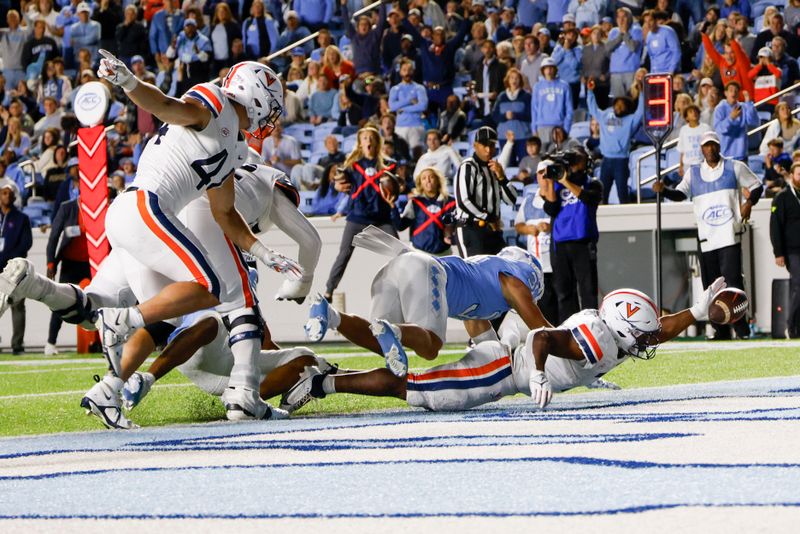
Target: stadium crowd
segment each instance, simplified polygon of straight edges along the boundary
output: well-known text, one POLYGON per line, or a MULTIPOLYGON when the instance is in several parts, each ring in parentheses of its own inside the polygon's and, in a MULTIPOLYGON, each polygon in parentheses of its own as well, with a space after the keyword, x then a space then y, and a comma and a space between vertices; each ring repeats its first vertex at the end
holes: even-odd
MULTIPOLYGON (((527 238, 532 249, 548 244, 549 218, 534 201, 547 169, 547 155, 556 151, 583 150, 591 157, 589 171, 603 185, 599 203, 623 203, 635 200, 636 161, 651 145, 641 126, 643 77, 649 72, 673 73, 675 148, 667 152, 666 163, 679 167, 667 180, 677 184, 686 170, 704 161, 699 139, 709 130, 718 132, 722 156, 746 162, 762 181, 768 198, 777 195, 789 181, 792 164, 800 161, 800 122, 793 116, 793 95, 770 99, 773 94, 800 81, 800 0, 759 0, 723 0, 721 4, 687 0, 402 0, 356 15, 368 0, 99 0, 1 0, 0 11, 0 186, 7 185, 35 227, 51 225, 61 204, 78 197, 75 142, 79 125, 71 107, 79 86, 95 80, 100 48, 118 55, 140 79, 154 83, 167 94, 178 97, 198 83, 224 75, 231 64, 247 59, 266 61, 283 76, 285 104, 281 126, 266 141, 249 140, 267 163, 285 172, 302 192, 302 209, 308 216, 348 217, 342 249, 326 286, 327 297, 336 287, 352 250, 349 238, 370 223, 394 233, 409 228, 413 245, 435 254, 450 253, 457 196, 455 178, 463 159, 472 156, 476 131, 487 125, 497 133, 500 163, 519 196, 503 212, 507 240, 527 238), (373 181, 386 171, 399 180, 398 198, 385 198, 373 181), (747 137, 747 131, 776 117, 762 136, 747 137), (316 31, 316 37, 291 47, 316 31)), ((120 192, 132 181, 143 146, 159 131, 159 123, 104 80, 112 97, 107 120, 110 192, 120 192)))

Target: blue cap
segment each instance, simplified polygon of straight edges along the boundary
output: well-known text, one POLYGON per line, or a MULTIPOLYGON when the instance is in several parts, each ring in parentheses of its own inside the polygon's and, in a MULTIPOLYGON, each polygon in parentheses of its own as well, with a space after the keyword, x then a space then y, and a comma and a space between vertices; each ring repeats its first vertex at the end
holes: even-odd
POLYGON ((140 55, 136 55, 131 58, 131 65, 132 65, 139 62, 144 63, 144 58, 140 55))
POLYGON ((294 56, 305 56, 305 51, 303 47, 296 47, 291 50, 291 55, 294 56))
POLYGON ((79 161, 77 157, 73 157, 69 159, 67 163, 67 168, 68 168, 79 165, 79 161))

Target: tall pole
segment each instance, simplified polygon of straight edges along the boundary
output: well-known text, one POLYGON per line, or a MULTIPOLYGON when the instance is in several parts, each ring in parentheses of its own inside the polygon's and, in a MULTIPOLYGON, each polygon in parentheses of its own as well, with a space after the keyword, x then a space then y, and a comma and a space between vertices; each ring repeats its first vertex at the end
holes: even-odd
MULTIPOLYGON (((656 284, 657 296, 656 300, 659 316, 663 307, 662 265, 662 241, 661 237, 662 227, 662 216, 661 211, 662 201, 662 197, 661 193, 656 193, 656 233, 655 237, 656 247, 656 284)), ((656 172, 657 180, 661 181, 661 162, 662 142, 656 143, 656 172)))

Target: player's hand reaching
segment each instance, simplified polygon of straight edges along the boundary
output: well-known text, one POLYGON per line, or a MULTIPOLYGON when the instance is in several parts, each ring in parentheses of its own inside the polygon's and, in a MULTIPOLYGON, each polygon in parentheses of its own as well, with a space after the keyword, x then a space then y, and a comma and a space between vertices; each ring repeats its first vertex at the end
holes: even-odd
POLYGON ((718 277, 704 292, 696 304, 689 309, 696 321, 708 321, 708 310, 713 298, 720 290, 724 289, 727 285, 723 277, 718 277))
POLYGON ((535 403, 539 405, 540 409, 546 407, 552 399, 552 388, 544 372, 535 369, 531 374, 529 381, 531 396, 535 403))
POLYGON ((126 91, 132 91, 138 84, 138 80, 123 62, 105 49, 98 49, 102 57, 97 73, 99 77, 104 79, 115 85, 122 87, 126 91))
POLYGON ((270 249, 258 241, 249 249, 251 254, 268 267, 279 273, 283 274, 291 280, 300 280, 304 274, 304 270, 297 262, 278 253, 270 249))

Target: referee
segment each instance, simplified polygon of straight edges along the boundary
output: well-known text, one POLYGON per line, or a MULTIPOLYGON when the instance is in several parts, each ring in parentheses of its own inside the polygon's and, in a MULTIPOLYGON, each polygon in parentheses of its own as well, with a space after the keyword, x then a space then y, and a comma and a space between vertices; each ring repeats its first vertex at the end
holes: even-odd
POLYGON ((502 167, 494 158, 498 139, 497 133, 492 127, 484 126, 477 130, 473 145, 474 155, 462 161, 455 178, 455 190, 456 206, 455 215, 457 228, 456 233, 458 254, 463 258, 475 255, 488 254, 496 254, 505 246, 500 215, 500 201, 515 206, 516 192, 509 184, 502 167))

